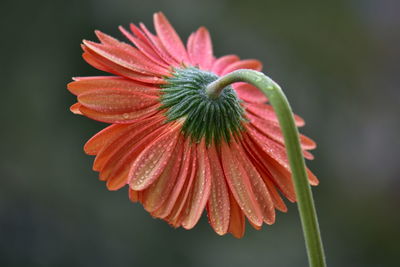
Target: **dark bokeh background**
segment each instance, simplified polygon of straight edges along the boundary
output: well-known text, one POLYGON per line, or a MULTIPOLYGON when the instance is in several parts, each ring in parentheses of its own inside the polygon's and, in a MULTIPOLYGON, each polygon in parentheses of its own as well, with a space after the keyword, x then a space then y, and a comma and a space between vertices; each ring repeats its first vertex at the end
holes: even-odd
POLYGON ((322 181, 314 191, 329 266, 399 266, 400 239, 399 122, 400 2, 395 0, 277 1, 250 0, 222 1, 174 0, 153 2, 148 0, 88 1, 79 0, 61 1, 0 1, 1 50, 0 213, 0 266, 287 266, 306 266, 307 262, 296 206, 292 203, 287 214, 279 213, 275 225, 256 231, 248 227, 244 239, 237 240, 230 236, 218 237, 204 219, 191 231, 170 228, 165 222, 153 219, 140 205, 129 203, 126 190, 109 193, 91 169, 92 158, 83 154, 83 143, 105 125, 69 113, 68 109, 75 99, 65 88, 71 77, 100 74, 81 60, 80 42, 83 38, 95 40, 93 30, 98 29, 123 39, 116 26, 141 21, 152 27, 152 12, 163 10, 184 39, 201 24, 211 30, 217 56, 233 53, 245 58, 259 58, 265 63, 264 71, 282 85, 296 112, 306 119, 307 125, 302 131, 317 141, 316 159, 308 164, 322 181))

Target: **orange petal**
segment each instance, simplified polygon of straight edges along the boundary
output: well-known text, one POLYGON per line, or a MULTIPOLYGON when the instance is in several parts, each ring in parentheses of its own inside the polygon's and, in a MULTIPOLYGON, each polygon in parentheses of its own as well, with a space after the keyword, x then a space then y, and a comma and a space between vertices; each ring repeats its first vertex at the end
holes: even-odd
POLYGON ((124 124, 114 124, 107 127, 99 132, 98 133, 88 140, 84 146, 84 150, 86 154, 91 155, 95 155, 104 147, 108 145, 114 141, 117 138, 123 134, 128 130, 130 129, 130 127, 124 124))
POLYGON ((138 202, 139 198, 139 192, 137 191, 135 191, 130 188, 129 189, 129 199, 133 202, 138 202))
POLYGON ((80 103, 76 103, 71 106, 70 107, 70 111, 75 114, 79 115, 83 115, 80 110, 79 107, 80 109, 81 105, 80 103))
POLYGON ((149 187, 161 174, 171 157, 177 142, 177 138, 179 131, 178 125, 176 125, 166 129, 166 132, 151 143, 147 147, 138 157, 133 163, 129 173, 130 187, 134 190, 140 191, 145 189, 149 187))
POLYGON ((162 44, 171 56, 175 58, 179 62, 188 62, 188 58, 186 50, 179 36, 166 18, 163 13, 159 12, 154 14, 154 25, 158 36, 162 44))
POLYGON ((188 201, 186 216, 181 225, 186 229, 191 229, 196 225, 202 214, 210 194, 211 182, 211 178, 210 165, 206 150, 204 137, 201 142, 197 146, 197 152, 198 166, 191 194, 191 198, 188 201))
POLYGON ((118 174, 108 179, 106 185, 108 190, 113 191, 119 190, 120 189, 126 185, 128 184, 128 171, 124 171, 124 172, 118 174))
POLYGON ((319 181, 317 177, 307 168, 307 174, 310 184, 311 185, 315 186, 319 184, 319 181))
POLYGON ((223 168, 227 182, 232 193, 242 210, 246 217, 250 220, 256 225, 261 225, 263 221, 262 217, 263 218, 261 210, 257 202, 256 197, 252 189, 251 183, 249 178, 247 174, 240 161, 238 161, 234 154, 236 151, 231 148, 224 141, 221 145, 221 159, 223 168))
POLYGON ((222 169, 215 146, 213 145, 208 148, 208 155, 210 160, 211 174, 212 179, 211 186, 211 190, 209 200, 207 204, 207 209, 210 222, 211 225, 217 234, 224 235, 228 231, 230 216, 230 207, 228 187, 227 186, 222 169))
POLYGON ((228 194, 230 195, 230 222, 228 230, 234 237, 238 238, 242 238, 244 234, 245 230, 245 218, 243 213, 232 194, 228 194))

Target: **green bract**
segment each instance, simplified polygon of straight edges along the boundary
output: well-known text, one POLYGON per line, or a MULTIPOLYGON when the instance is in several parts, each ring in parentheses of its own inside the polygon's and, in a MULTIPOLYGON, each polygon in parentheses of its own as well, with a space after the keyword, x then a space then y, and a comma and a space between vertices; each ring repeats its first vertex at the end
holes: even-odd
POLYGON ((243 129, 242 123, 246 121, 244 114, 244 110, 236 93, 231 86, 227 86, 217 98, 210 98, 205 91, 207 85, 212 82, 218 79, 218 76, 210 72, 203 71, 194 67, 183 68, 175 69, 172 76, 165 78, 167 84, 163 85, 161 98, 162 108, 167 110, 165 114, 170 122, 179 119, 184 119, 182 130, 185 136, 190 136, 194 142, 199 142, 204 136, 207 146, 214 141, 217 145, 223 139, 228 143, 232 136, 238 136, 243 129))

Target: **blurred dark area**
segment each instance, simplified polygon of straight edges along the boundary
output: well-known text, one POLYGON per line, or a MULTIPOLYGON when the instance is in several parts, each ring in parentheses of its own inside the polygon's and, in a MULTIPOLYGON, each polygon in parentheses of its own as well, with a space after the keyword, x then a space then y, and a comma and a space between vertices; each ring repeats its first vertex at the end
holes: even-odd
POLYGON ((213 37, 215 55, 236 54, 243 58, 258 58, 264 63, 264 72, 281 84, 296 112, 308 122, 301 131, 318 142, 314 161, 307 163, 320 179, 321 184, 313 189, 329 266, 399 266, 400 214, 399 114, 400 94, 400 1, 348 0, 326 1, 266 1, 260 0, 184 1, 90 0, 45 1, 2 1, 0 5, 1 49, 1 87, 0 176, 0 266, 285 266, 307 266, 307 259, 296 205, 289 203, 288 214, 279 213, 275 224, 256 232, 248 224, 245 237, 238 240, 229 235, 221 237, 213 232, 205 216, 193 230, 173 229, 164 221, 153 219, 140 205, 130 203, 126 189, 110 193, 91 168, 93 158, 83 153, 83 143, 106 125, 71 113, 68 108, 76 99, 65 89, 72 76, 90 76, 102 73, 82 61, 80 44, 82 39, 96 40, 93 30, 97 29, 123 40, 117 26, 141 22, 152 28, 152 13, 162 10, 185 41, 189 34, 203 24, 209 29, 213 37))

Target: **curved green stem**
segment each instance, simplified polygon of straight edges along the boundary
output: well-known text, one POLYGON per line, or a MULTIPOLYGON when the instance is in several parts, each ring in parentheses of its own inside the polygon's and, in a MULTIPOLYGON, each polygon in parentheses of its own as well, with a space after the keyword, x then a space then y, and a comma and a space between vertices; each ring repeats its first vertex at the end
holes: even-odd
POLYGON ((292 111, 286 97, 278 84, 262 73, 252 70, 242 70, 235 71, 224 76, 209 84, 206 90, 207 95, 213 98, 218 97, 224 88, 232 83, 239 82, 247 82, 257 87, 267 96, 277 115, 284 136, 285 144, 290 165, 292 172, 298 205, 310 266, 315 267, 321 267, 326 266, 324 252, 315 208, 311 190, 307 175, 305 164, 299 140, 298 130, 295 124, 292 111))

